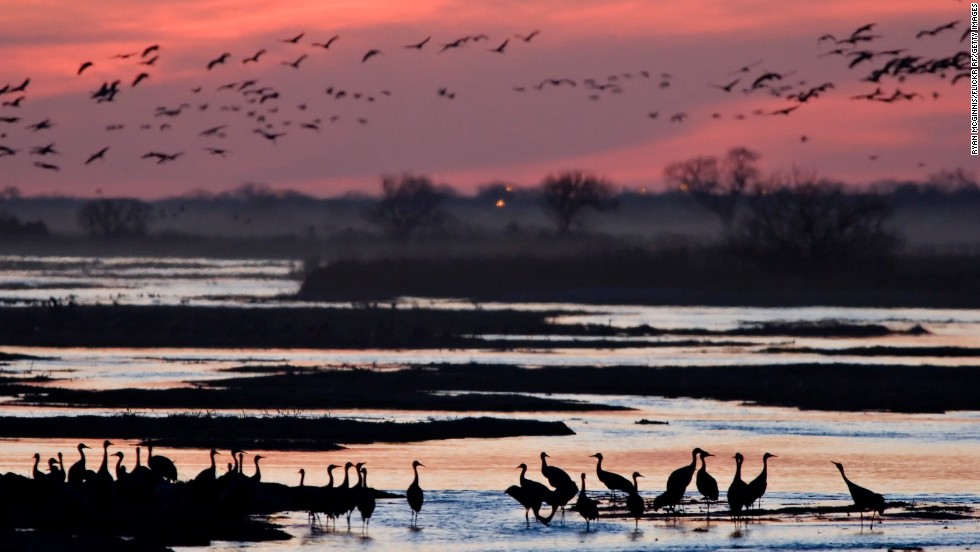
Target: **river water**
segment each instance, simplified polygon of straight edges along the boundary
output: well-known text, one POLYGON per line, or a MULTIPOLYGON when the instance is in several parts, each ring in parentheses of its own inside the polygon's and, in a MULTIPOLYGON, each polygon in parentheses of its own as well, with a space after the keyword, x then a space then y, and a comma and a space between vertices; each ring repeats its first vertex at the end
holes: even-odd
MULTIPOLYGON (((405 500, 381 500, 365 537, 355 512, 352 532, 311 530, 302 512, 274 517, 294 539, 267 543, 214 543, 208 550, 634 550, 643 549, 686 550, 880 550, 917 546, 927 550, 980 549, 980 522, 976 520, 887 519, 872 531, 860 528, 856 515, 774 516, 738 530, 723 519, 643 520, 636 529, 632 520, 603 518, 588 533, 578 515, 569 511, 564 524, 525 526, 523 509, 501 491, 518 480, 517 464, 528 463, 530 477, 541 480, 539 453, 547 450, 552 462, 572 474, 587 473, 590 494, 606 493, 595 477, 595 451, 605 454, 604 468, 626 475, 639 470, 641 492, 650 499, 661 491, 670 471, 689 463, 694 446, 714 453, 707 466, 724 492, 733 476, 735 451, 746 455, 743 478, 749 480, 761 469, 761 454, 772 452, 764 507, 848 505, 847 489, 831 461, 843 462, 851 479, 892 499, 921 505, 980 506, 980 411, 925 414, 815 412, 705 400, 577 395, 556 397, 631 407, 630 411, 574 413, 523 413, 491 415, 564 421, 576 434, 567 437, 450 440, 405 444, 377 443, 331 452, 248 451, 268 457, 262 464, 264 480, 297 485, 299 468, 306 468, 308 485, 325 485, 327 464, 365 460, 373 487, 402 492, 412 479, 411 460, 422 460, 421 483, 427 494, 418 530, 411 529, 405 500), (636 425, 643 418, 666 424, 636 425)), ((227 377, 224 368, 272 363, 305 366, 372 366, 383 369, 424 362, 509 363, 528 366, 628 364, 642 366, 726 365, 821 362, 976 366, 979 357, 840 356, 771 352, 771 347, 935 346, 980 348, 980 310, 796 308, 792 309, 483 304, 479 308, 574 309, 563 321, 630 326, 644 323, 659 328, 727 329, 758 322, 835 321, 882 324, 901 331, 920 324, 932 333, 921 336, 899 335, 867 339, 723 338, 701 338, 699 343, 670 344, 676 337, 664 337, 659 346, 616 349, 412 350, 265 350, 28 348, 3 346, 0 351, 32 354, 45 359, 11 362, 4 371, 43 373, 58 379, 54 384, 93 389, 186 385, 191 381, 227 377)), ((297 304, 287 297, 298 288, 294 262, 272 260, 126 259, 0 257, 0 301, 13 306, 52 298, 83 303, 231 305, 254 308, 297 304)), ((77 442, 31 439, 0 441, 0 470, 29 474, 34 451, 47 458, 62 450, 71 462, 77 442)), ((458 413, 348 410, 299 414, 401 420, 452 418, 458 413)), ((202 450, 163 450, 188 478, 206 466, 207 454, 202 450)), ((23 407, 0 403, 0 415, 33 416, 80 413, 79 409, 23 407)), ((465 301, 406 299, 403 303, 448 308, 478 308, 465 301)), ((129 453, 135 444, 116 440, 114 449, 129 453)))

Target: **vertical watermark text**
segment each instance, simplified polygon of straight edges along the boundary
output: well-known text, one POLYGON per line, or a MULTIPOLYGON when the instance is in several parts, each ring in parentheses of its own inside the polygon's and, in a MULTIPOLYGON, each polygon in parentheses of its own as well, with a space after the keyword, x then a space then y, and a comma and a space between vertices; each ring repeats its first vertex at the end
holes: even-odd
POLYGON ((978 99, 980 88, 980 35, 980 16, 978 3, 974 2, 970 4, 970 57, 971 61, 970 80, 970 151, 972 156, 980 156, 980 103, 978 99))

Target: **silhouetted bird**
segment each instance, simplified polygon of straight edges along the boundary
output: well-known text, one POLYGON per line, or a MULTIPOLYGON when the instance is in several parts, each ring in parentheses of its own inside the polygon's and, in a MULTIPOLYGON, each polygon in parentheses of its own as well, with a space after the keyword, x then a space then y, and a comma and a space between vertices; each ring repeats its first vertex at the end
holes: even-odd
POLYGON ((424 495, 423 490, 419 484, 419 477, 417 468, 425 466, 415 459, 412 464, 414 475, 413 481, 408 488, 406 492, 406 498, 409 505, 412 510, 412 525, 417 527, 417 518, 424 501, 424 495))
POLYGON ((243 59, 242 62, 244 64, 252 62, 258 62, 260 57, 266 52, 265 48, 260 50, 256 52, 253 56, 243 59))
POLYGON ((301 33, 293 37, 284 39, 279 39, 280 42, 287 43, 297 44, 305 35, 305 32, 301 32, 301 33))
POLYGON ((301 62, 306 59, 307 55, 303 54, 298 58, 294 61, 290 62, 285 61, 281 62, 282 65, 287 66, 294 67, 292 68, 298 69, 301 62))
POLYGON ((859 510, 863 528, 863 512, 869 509, 872 513, 871 526, 873 526, 875 513, 883 515, 886 506, 885 501, 883 496, 868 489, 860 486, 854 483, 848 479, 844 472, 843 464, 836 462, 831 462, 836 466, 845 482, 851 495, 855 505, 859 510))
POLYGON ((693 477, 696 468, 698 456, 703 451, 699 447, 692 450, 692 459, 690 464, 672 472, 667 481, 665 492, 655 498, 654 503, 654 510, 658 510, 663 507, 673 510, 681 501, 693 477))
POLYGON ((339 38, 339 35, 334 35, 328 40, 324 43, 317 42, 312 44, 313 47, 319 47, 325 49, 329 49, 332 44, 339 38))
POLYGON ((418 43, 407 45, 403 47, 406 49, 415 49, 420 50, 431 40, 431 36, 429 36, 418 43))
POLYGON ((84 71, 88 68, 94 65, 94 63, 90 61, 84 61, 79 67, 77 71, 77 75, 81 75, 83 71, 84 71))
POLYGON ((628 494, 626 503, 628 511, 635 519, 635 527, 638 528, 638 520, 643 514, 645 506, 643 498, 639 495, 637 478, 644 477, 639 472, 635 472, 632 474, 633 482, 633 490, 628 494))
POLYGON ((744 458, 739 452, 733 457, 736 461, 736 471, 733 480, 728 489, 727 496, 731 514, 733 518, 737 518, 740 514, 743 508, 748 505, 747 499, 748 497, 748 487, 741 477, 741 469, 744 458))
POLYGON ((564 519, 564 509, 568 502, 578 494, 578 488, 576 484, 568 474, 563 470, 555 466, 549 466, 546 459, 549 457, 545 452, 541 452, 540 456, 541 460, 541 472, 548 481, 550 485, 554 488, 552 506, 562 509, 562 519, 564 519))
POLYGON ((134 87, 141 82, 146 79, 149 78, 149 74, 145 72, 142 72, 137 75, 132 83, 131 87, 134 87))
POLYGON ((489 51, 497 53, 504 53, 505 49, 509 42, 509 39, 505 39, 500 45, 495 48, 490 49, 489 51))
POLYGON ((84 164, 87 165, 93 162, 98 159, 104 159, 105 154, 110 147, 106 146, 88 157, 84 164))
POLYGON ((934 36, 945 30, 952 30, 957 26, 959 22, 957 19, 948 23, 939 26, 932 29, 923 30, 919 31, 916 35, 916 40, 924 36, 934 36))
POLYGON ((115 476, 117 482, 121 482, 128 476, 126 467, 122 463, 124 459, 124 453, 121 451, 117 451, 112 455, 118 458, 115 468, 115 476))
POLYGON ((596 469, 597 477, 609 490, 614 491, 618 490, 628 493, 632 493, 635 489, 632 483, 624 477, 618 474, 604 470, 602 467, 603 456, 600 452, 590 456, 597 458, 597 464, 596 469))
POLYGON ((552 491, 539 482, 526 478, 527 465, 523 463, 516 467, 521 470, 520 479, 520 485, 525 494, 537 502, 539 509, 541 503, 547 503, 552 506, 551 514, 546 518, 542 518, 536 509, 536 517, 543 523, 547 525, 555 513, 556 509, 553 504, 554 499, 552 491))
POLYGON ((147 47, 142 51, 141 56, 141 57, 145 57, 150 54, 156 51, 159 51, 160 47, 159 44, 154 44, 147 47))
POLYGON ((68 469, 68 482, 73 485, 81 485, 87 478, 86 460, 84 450, 90 447, 81 442, 77 447, 80 457, 81 458, 68 469))
MULTIPOLYGON (((717 482, 706 470, 706 457, 713 455, 703 450, 700 454, 702 465, 698 471, 696 477, 696 485, 698 490, 706 501, 717 501, 719 496, 719 491, 717 482)), ((708 511, 710 516, 710 502, 708 502, 708 511)))
POLYGON ((761 507, 761 498, 764 494, 767 488, 767 462, 769 458, 774 458, 777 456, 767 452, 763 456, 763 468, 760 474, 748 484, 747 506, 759 500, 761 507))
POLYGON ((366 534, 369 527, 370 519, 376 507, 376 499, 374 489, 368 486, 367 481, 367 468, 362 467, 360 471, 362 476, 360 489, 356 505, 362 519, 362 532, 366 534))
POLYGON ((229 58, 231 54, 226 52, 219 56, 219 57, 212 60, 207 64, 207 69, 209 70, 213 69, 217 65, 225 63, 228 58, 229 58))
POLYGON ((164 456, 153 456, 153 444, 147 444, 148 454, 147 465, 152 472, 164 479, 172 482, 176 482, 178 478, 178 474, 177 469, 172 460, 164 456))
POLYGON ((374 49, 372 49, 367 52, 366 52, 362 58, 361 63, 365 62, 371 58, 382 53, 380 50, 374 49))
POLYGON ((581 486, 576 503, 576 509, 587 522, 587 531, 589 531, 590 525, 590 521, 597 520, 599 516, 598 505, 595 500, 587 496, 586 491, 586 473, 581 473, 581 486))
POLYGON ((518 35, 520 34, 515 35, 515 37, 520 39, 525 42, 529 42, 541 32, 539 30, 535 30, 530 33, 526 35, 518 35))

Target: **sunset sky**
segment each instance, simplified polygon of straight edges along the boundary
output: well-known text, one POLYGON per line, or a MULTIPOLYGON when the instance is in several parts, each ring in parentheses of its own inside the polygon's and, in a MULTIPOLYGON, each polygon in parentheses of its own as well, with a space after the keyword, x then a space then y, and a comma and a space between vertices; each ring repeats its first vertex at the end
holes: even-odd
POLYGON ((860 184, 886 178, 919 180, 942 168, 977 168, 968 148, 969 78, 950 84, 957 72, 914 74, 903 82, 886 75, 879 83, 863 82, 872 70, 901 55, 937 60, 969 49, 960 39, 969 21, 969 4, 952 0, 917 0, 792 2, 761 0, 667 2, 574 0, 306 1, 179 0, 75 2, 56 0, 5 0, 0 7, 0 88, 31 80, 24 91, 2 93, 0 145, 16 152, 0 156, 0 187, 16 186, 26 194, 165 196, 196 190, 223 191, 251 182, 323 196, 353 191, 376 193, 381 175, 416 171, 465 191, 496 180, 531 186, 551 172, 575 168, 596 172, 623 186, 661 189, 665 164, 697 155, 718 155, 739 144, 759 151, 766 170, 813 169, 823 176, 860 184), (870 22, 869 41, 852 45, 817 39, 828 32, 840 41, 870 22), (848 69, 855 56, 821 55, 835 48, 873 51, 876 57, 848 69), (92 96, 102 84, 120 80, 114 101, 97 102, 92 96), (851 99, 878 88, 878 99, 915 92, 911 99, 888 102, 851 99), (828 82, 834 85, 804 102, 787 98, 828 82), (784 75, 748 92, 754 80, 768 71, 784 75), (956 20, 956 27, 916 38, 917 33, 956 20), (481 35, 488 37, 441 51, 446 43, 481 35), (177 156, 172 162, 144 156, 152 152, 177 156), (107 146, 104 156, 86 165, 86 159, 107 146), (54 154, 30 153, 53 143, 54 154), (736 80, 729 93, 714 86, 736 80), (327 49, 312 45, 339 36, 327 49), (404 47, 432 37, 421 49, 404 47), (48 119, 52 128, 27 128, 48 119), (265 49, 254 64, 242 61, 265 49), (142 56, 143 49, 156 43, 159 49, 142 56), (799 105, 786 116, 771 113, 799 105), (372 48, 382 53, 361 62, 372 48), (225 63, 208 64, 228 52, 225 63), (571 79, 555 86, 545 79, 571 79), (131 86, 141 71, 149 77, 131 86), (86 60, 93 65, 76 74, 86 60))

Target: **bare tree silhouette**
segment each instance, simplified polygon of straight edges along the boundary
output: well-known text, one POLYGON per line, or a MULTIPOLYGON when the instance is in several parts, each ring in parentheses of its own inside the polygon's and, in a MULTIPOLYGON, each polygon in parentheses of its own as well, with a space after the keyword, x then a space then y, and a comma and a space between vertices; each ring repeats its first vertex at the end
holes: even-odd
POLYGON ((556 219, 558 235, 567 234, 572 223, 583 209, 590 208, 599 211, 613 210, 617 207, 612 184, 606 180, 594 175, 579 171, 570 171, 555 175, 548 176, 541 185, 541 192, 545 210, 556 219))
POLYGON ((151 216, 151 209, 149 205, 139 200, 126 198, 104 198, 86 202, 80 209, 78 215, 78 223, 90 236, 106 238, 140 236, 145 235, 151 216))
POLYGON ((794 169, 789 174, 773 176, 765 186, 758 186, 748 198, 748 212, 738 222, 730 236, 733 246, 741 252, 802 268, 839 266, 855 260, 885 256, 893 252, 898 244, 898 237, 884 226, 891 213, 891 209, 881 196, 870 194, 845 193, 842 185, 818 180, 814 174, 794 169))
POLYGON ((428 177, 409 174, 405 174, 398 177, 387 176, 382 179, 382 198, 367 214, 368 219, 380 225, 388 237, 405 241, 423 230, 438 227, 447 219, 441 206, 450 194, 449 188, 436 186, 428 177))
POLYGON ((678 187, 681 191, 691 194, 696 201, 716 214, 719 218, 726 233, 732 228, 738 204, 744 194, 750 187, 758 182, 759 172, 755 165, 759 158, 759 154, 745 147, 734 147, 729 150, 725 158, 719 160, 714 157, 699 156, 685 161, 672 163, 664 169, 664 175, 668 182, 678 187))

